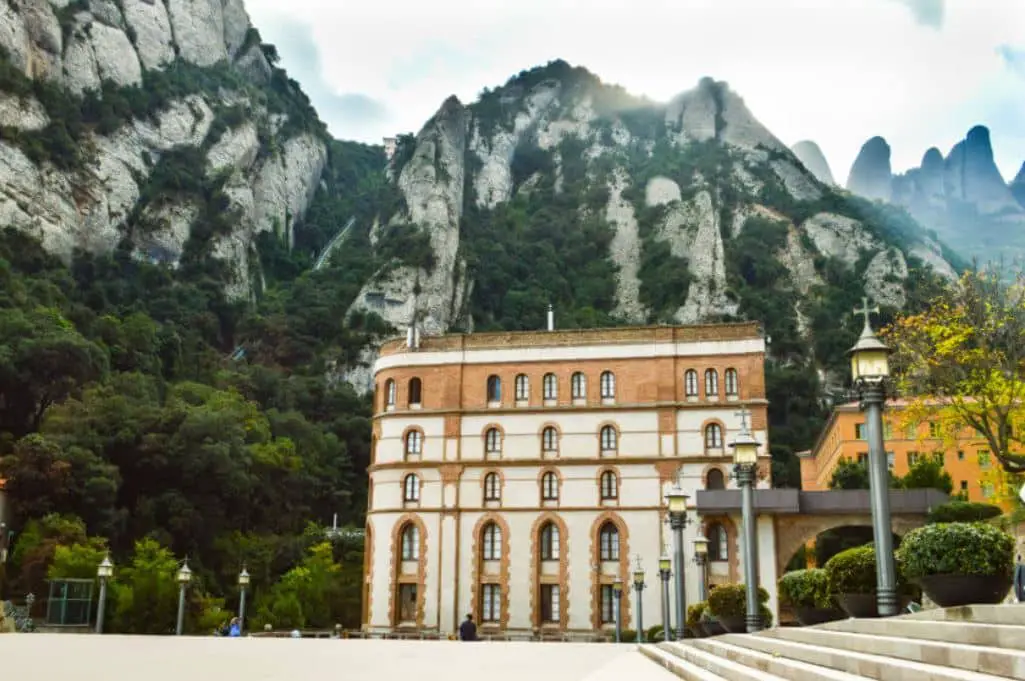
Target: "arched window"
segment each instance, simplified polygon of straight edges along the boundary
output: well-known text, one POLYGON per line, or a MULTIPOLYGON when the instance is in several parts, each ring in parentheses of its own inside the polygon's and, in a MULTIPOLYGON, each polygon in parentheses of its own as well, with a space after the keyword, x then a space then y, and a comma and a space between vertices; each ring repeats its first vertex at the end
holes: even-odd
POLYGON ((551 501, 558 500, 559 496, 559 491, 558 478, 554 472, 545 472, 542 477, 542 499, 546 501, 551 501))
POLYGON ((412 456, 418 456, 422 453, 423 434, 418 430, 412 430, 407 433, 406 437, 405 450, 407 457, 412 456))
POLYGON ((502 536, 501 529, 495 522, 490 522, 484 528, 482 534, 482 540, 483 546, 482 553, 483 560, 487 561, 494 560, 500 560, 502 556, 502 536))
POLYGON ((721 490, 725 489, 725 478, 723 472, 717 468, 713 468, 707 473, 706 480, 706 489, 711 490, 721 490))
POLYGON ((408 402, 410 406, 422 404, 422 382, 419 377, 415 377, 410 380, 408 386, 408 402))
POLYGON ((541 545, 541 561, 554 561, 559 559, 560 547, 559 528, 552 522, 548 522, 542 527, 540 535, 541 545))
POLYGON ((501 379, 497 376, 493 375, 488 377, 487 382, 487 401, 490 403, 501 402, 501 379))
POLYGON ((729 545, 727 532, 721 524, 716 523, 709 526, 707 538, 708 542, 709 560, 719 562, 724 562, 729 560, 729 545))
POLYGON ((484 481, 484 497, 485 501, 498 501, 501 497, 501 492, 500 479, 497 473, 491 472, 486 474, 484 481))
POLYGON ((515 401, 529 401, 529 378, 524 374, 518 374, 515 379, 515 401))
POLYGON ((543 380, 543 400, 556 400, 558 392, 557 385, 557 379, 555 375, 550 373, 544 375, 543 380))
POLYGON ((698 397, 698 380, 697 373, 695 370, 691 369, 685 372, 685 393, 686 397, 698 397))
POLYGON ((615 453, 618 446, 616 429, 610 425, 605 425, 600 432, 600 438, 601 450, 602 454, 615 453))
POLYGON ((584 374, 580 372, 576 372, 571 377, 571 398, 575 400, 586 399, 586 378, 584 374))
POLYGON ((500 431, 496 428, 489 428, 485 434, 485 456, 492 456, 501 453, 501 436, 500 431))
POLYGON ((725 370, 724 379, 725 394, 728 396, 735 397, 739 395, 739 380, 737 370, 732 368, 725 370))
POLYGON ((619 531, 615 524, 611 522, 606 522, 601 526, 599 534, 600 561, 618 561, 620 557, 619 531))
POLYGON ((705 431, 705 449, 721 449, 723 446, 723 438, 721 425, 712 423, 706 426, 705 431))
POLYGON ((706 398, 716 396, 718 396, 718 374, 716 370, 712 369, 706 370, 704 375, 705 379, 705 394, 706 398))
POLYGON ((604 371, 600 377, 600 385, 601 399, 606 400, 614 399, 616 392, 615 374, 610 371, 604 371))
POLYGON ((415 502, 420 500, 420 482, 418 478, 415 474, 407 474, 404 479, 404 492, 403 499, 407 502, 415 502))
POLYGON ((394 407, 396 403, 396 382, 392 379, 388 379, 385 385, 386 407, 394 407))
POLYGON ((409 523, 403 529, 401 535, 401 553, 403 561, 419 560, 419 529, 415 524, 409 523))
POLYGON ((610 500, 618 498, 618 480, 615 471, 605 471, 601 474, 600 481, 600 494, 602 500, 610 500))
POLYGON ((542 435, 542 449, 544 453, 556 452, 558 448, 558 434, 555 428, 551 426, 543 428, 542 435))

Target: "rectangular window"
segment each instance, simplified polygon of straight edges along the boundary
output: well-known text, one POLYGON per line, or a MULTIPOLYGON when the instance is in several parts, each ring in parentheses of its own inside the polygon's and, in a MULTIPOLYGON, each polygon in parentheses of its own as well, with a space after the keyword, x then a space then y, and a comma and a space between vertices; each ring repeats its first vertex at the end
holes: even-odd
POLYGON ((934 462, 943 465, 945 461, 945 453, 941 451, 936 451, 932 453, 932 458, 934 462))
POLYGON ((940 424, 933 422, 929 422, 929 428, 930 438, 939 438, 941 435, 941 431, 940 424))
POLYGON ((994 486, 990 483, 982 483, 981 486, 982 492, 982 496, 987 499, 992 497, 994 493, 994 486))
POLYGON ((919 452, 915 451, 910 451, 907 455, 908 466, 911 467, 917 464, 919 460, 919 452))
POLYGON ((554 584, 542 584, 541 593, 541 611, 542 621, 546 623, 558 623, 560 620, 560 593, 559 586, 554 584))
POLYGON ((857 454, 857 462, 863 465, 867 465, 868 459, 868 454, 865 452, 861 452, 857 454))
POLYGON ((990 452, 987 450, 980 450, 978 453, 978 463, 980 468, 984 469, 988 469, 990 466, 990 452))
POLYGON ((888 467, 892 469, 895 464, 895 452, 891 451, 886 452, 887 458, 887 463, 888 467))
POLYGON ((604 583, 601 587, 601 624, 613 624, 615 621, 615 595, 613 585, 604 583))
POLYGON ((893 424, 889 421, 884 421, 884 439, 892 439, 893 435, 893 424))
POLYGON ((957 454, 957 458, 960 462, 965 460, 965 452, 962 450, 958 450, 957 454))
POLYGON ((399 584, 399 622, 416 622, 417 606, 417 584, 399 584))
POLYGON ((918 431, 917 425, 911 425, 906 427, 905 432, 905 439, 917 439, 917 429, 918 431))
POLYGON ((501 588, 499 584, 483 584, 481 592, 481 622, 499 622, 501 613, 501 588))
POLYGON ((966 480, 962 480, 961 482, 960 480, 960 490, 966 492, 968 491, 968 483, 966 480))
POLYGON ((855 426, 855 438, 859 440, 866 440, 866 432, 865 423, 856 423, 855 426))

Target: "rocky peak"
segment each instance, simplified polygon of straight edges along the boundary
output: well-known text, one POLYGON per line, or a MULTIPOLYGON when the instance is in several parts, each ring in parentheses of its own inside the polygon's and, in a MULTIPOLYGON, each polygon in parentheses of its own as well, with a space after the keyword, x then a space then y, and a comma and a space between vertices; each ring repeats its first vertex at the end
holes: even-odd
POLYGON ((795 143, 790 149, 806 168, 810 172, 822 183, 835 186, 835 181, 832 175, 830 167, 820 147, 813 141, 805 140, 795 143))
POLYGON ((955 145, 946 159, 945 176, 945 187, 947 196, 974 205, 983 213, 995 213, 1008 208, 1017 209, 1018 205, 995 164, 989 130, 984 126, 978 125, 971 129, 964 140, 955 145))
POLYGON ((706 77, 701 79, 695 89, 682 93, 673 98, 666 107, 665 119, 667 126, 677 131, 677 142, 715 140, 749 151, 754 151, 760 147, 780 151, 787 148, 754 117, 740 96, 730 90, 726 83, 706 77))
POLYGON ((846 186, 849 191, 872 199, 887 200, 891 199, 892 191, 891 150, 889 145, 883 137, 877 136, 870 139, 863 145, 850 170, 846 186))
POLYGON ((1012 181, 1009 186, 1012 193, 1021 206, 1025 208, 1025 163, 1024 163, 1016 176, 1012 181))

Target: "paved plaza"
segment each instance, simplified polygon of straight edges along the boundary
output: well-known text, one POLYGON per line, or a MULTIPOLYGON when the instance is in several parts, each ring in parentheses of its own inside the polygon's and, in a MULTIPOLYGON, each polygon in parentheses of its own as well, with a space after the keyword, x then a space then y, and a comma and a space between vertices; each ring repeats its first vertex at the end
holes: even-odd
POLYGON ((484 672, 489 681, 670 681, 678 678, 641 655, 634 645, 517 642, 477 642, 303 639, 158 637, 103 635, 12 634, 0 636, 0 661, 6 678, 29 678, 39 681, 219 681, 234 679, 249 681, 300 681, 326 679, 342 681, 397 681, 413 678, 424 681, 480 681, 484 672))

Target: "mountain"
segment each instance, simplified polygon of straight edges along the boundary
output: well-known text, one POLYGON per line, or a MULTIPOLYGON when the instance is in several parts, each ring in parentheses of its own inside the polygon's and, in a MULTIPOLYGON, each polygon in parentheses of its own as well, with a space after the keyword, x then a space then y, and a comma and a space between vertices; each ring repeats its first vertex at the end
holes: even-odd
POLYGON ((1024 163, 1016 176, 1009 186, 1013 195, 1022 207, 1025 208, 1025 163, 1024 163))
POLYGON ((804 140, 798 142, 791 146, 791 150, 806 168, 810 172, 823 184, 832 185, 836 184, 827 161, 819 146, 813 141, 804 140))
POLYGON ((998 258, 1008 254, 1025 255, 1025 207, 1018 197, 1023 193, 1019 180, 1006 184, 994 162, 989 130, 983 126, 976 126, 944 156, 936 147, 926 151, 919 167, 900 175, 893 175, 890 168, 890 148, 883 138, 875 137, 866 142, 854 163, 847 184, 847 189, 865 197, 891 202, 906 208, 920 224, 934 231, 940 239, 967 257, 998 258))

